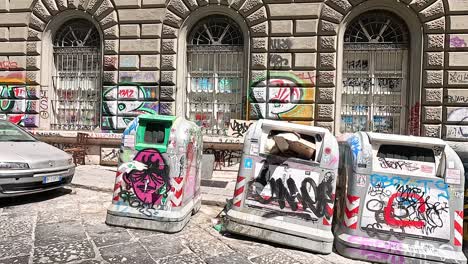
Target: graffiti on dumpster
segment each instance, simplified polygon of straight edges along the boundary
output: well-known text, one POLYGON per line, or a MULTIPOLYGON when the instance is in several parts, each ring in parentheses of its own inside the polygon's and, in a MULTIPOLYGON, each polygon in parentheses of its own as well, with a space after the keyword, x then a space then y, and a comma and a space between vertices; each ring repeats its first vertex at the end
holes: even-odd
POLYGON ((123 180, 127 186, 124 189, 121 184, 120 187, 119 197, 130 206, 138 209, 143 214, 149 216, 160 206, 166 205, 168 201, 168 194, 171 189, 171 184, 167 166, 161 154, 155 149, 146 149, 137 153, 133 161, 123 164, 119 167, 119 171, 122 175, 123 180))
POLYGON ((266 208, 276 210, 270 214, 275 215, 281 214, 299 217, 308 220, 316 221, 322 217, 330 218, 333 214, 334 192, 333 194, 334 178, 333 172, 327 172, 322 181, 319 183, 319 173, 312 171, 307 171, 279 166, 271 165, 266 161, 263 164, 257 163, 255 167, 255 173, 256 177, 253 181, 249 183, 251 187, 246 203, 250 206, 266 208))
POLYGON ((388 239, 393 235, 398 239, 402 239, 407 236, 424 236, 445 239, 450 239, 450 234, 449 195, 448 186, 443 180, 421 179, 414 180, 414 179, 397 176, 392 177, 375 174, 371 175, 369 188, 366 197, 363 215, 362 214, 361 226, 372 237, 376 236, 380 239, 388 239))

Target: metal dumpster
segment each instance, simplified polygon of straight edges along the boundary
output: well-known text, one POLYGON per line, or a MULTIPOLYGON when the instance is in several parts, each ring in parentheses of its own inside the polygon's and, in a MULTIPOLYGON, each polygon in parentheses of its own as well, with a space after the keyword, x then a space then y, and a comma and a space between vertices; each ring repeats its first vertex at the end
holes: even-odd
POLYGON ((464 169, 460 159, 450 146, 441 139, 373 133, 359 132, 348 139, 346 143, 339 145, 344 148, 341 160, 346 164, 340 174, 338 190, 345 190, 338 198, 341 209, 338 213, 335 232, 335 243, 337 251, 344 256, 375 262, 388 263, 419 263, 423 262, 466 263, 466 259, 462 251, 463 229, 464 169))
POLYGON ((225 224, 227 231, 294 247, 322 253, 331 253, 333 244, 333 236, 331 229, 335 196, 335 181, 339 160, 338 146, 336 140, 328 130, 322 128, 268 120, 258 120, 248 131, 245 138, 243 153, 234 194, 232 207, 228 209, 225 224), (307 145, 314 146, 315 152, 311 152, 307 145), (293 149, 297 147, 301 148, 299 153, 293 149), (292 148, 283 152, 283 147, 292 148), (287 139, 296 135, 295 139, 287 139), (294 143, 301 140, 306 142, 294 143))
POLYGON ((119 164, 116 178, 112 203, 107 212, 106 223, 110 225, 148 229, 169 232, 179 232, 189 220, 191 215, 199 210, 201 203, 200 180, 200 167, 202 152, 202 137, 199 126, 180 117, 144 114, 134 119, 124 131, 119 156, 119 164))

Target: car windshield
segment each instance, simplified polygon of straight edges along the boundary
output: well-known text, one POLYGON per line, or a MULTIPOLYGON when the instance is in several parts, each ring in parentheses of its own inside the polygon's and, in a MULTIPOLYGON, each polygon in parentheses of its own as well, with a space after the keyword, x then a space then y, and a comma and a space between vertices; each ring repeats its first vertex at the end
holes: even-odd
POLYGON ((14 125, 8 122, 4 121, 0 121, 0 142, 30 142, 35 141, 37 140, 26 132, 14 125))

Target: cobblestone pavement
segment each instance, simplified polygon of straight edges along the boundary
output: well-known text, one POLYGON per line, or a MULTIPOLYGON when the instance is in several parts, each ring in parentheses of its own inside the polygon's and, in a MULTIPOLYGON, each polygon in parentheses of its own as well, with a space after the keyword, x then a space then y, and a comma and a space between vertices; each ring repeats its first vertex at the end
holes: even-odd
POLYGON ((191 220, 184 230, 175 234, 167 234, 144 230, 110 227, 105 224, 106 210, 110 203, 112 194, 108 193, 77 188, 65 188, 51 192, 11 199, 0 199, 0 264, 25 263, 81 263, 85 264, 104 263, 133 263, 137 264, 156 263, 164 264, 189 263, 223 264, 266 263, 341 263, 359 263, 333 253, 329 255, 319 255, 282 247, 237 236, 223 236, 211 227, 211 220, 221 211, 220 207, 204 206, 191 220))

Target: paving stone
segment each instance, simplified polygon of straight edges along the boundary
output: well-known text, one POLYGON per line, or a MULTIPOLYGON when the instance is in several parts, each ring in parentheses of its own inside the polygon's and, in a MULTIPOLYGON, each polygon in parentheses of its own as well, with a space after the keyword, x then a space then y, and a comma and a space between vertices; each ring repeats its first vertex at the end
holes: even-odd
POLYGON ((112 245, 128 241, 132 238, 126 230, 127 229, 115 227, 111 227, 103 223, 102 224, 92 225, 85 226, 85 230, 95 243, 97 247, 101 247, 105 246, 112 245))
POLYGON ((66 263, 68 262, 94 258, 95 255, 90 242, 86 240, 78 241, 62 243, 55 244, 42 247, 36 247, 34 251, 33 263, 66 263))
POLYGON ((164 234, 160 236, 154 236, 144 237, 140 239, 141 244, 142 244, 147 248, 148 252, 154 259, 158 259, 163 258, 174 255, 178 255, 191 253, 189 249, 182 244, 180 240, 176 236, 164 234))
POLYGON ((31 235, 29 234, 24 234, 26 235, 16 236, 13 238, 9 237, 5 237, 0 239, 0 259, 10 257, 14 257, 22 255, 27 255, 29 254, 32 247, 31 235))
POLYGON ((244 255, 237 253, 232 253, 230 254, 217 256, 205 259, 206 264, 216 264, 220 263, 227 264, 249 264, 253 263, 249 261, 244 255))
POLYGON ((38 212, 38 217, 37 222, 40 223, 55 223, 59 222, 72 221, 76 220, 80 218, 80 213, 77 204, 73 205, 67 206, 69 208, 55 208, 55 210, 46 210, 38 212))
POLYGON ((57 243, 77 241, 84 240, 86 237, 83 227, 80 222, 76 221, 69 222, 38 224, 35 231, 35 246, 42 246, 57 243))
POLYGON ((0 215, 0 237, 14 237, 22 235, 31 235, 32 229, 32 222, 31 215, 18 215, 13 213, 11 214, 0 215))
POLYGON ((127 228, 127 231, 133 235, 138 238, 142 238, 159 235, 164 235, 164 233, 156 231, 150 230, 139 229, 135 229, 127 228))
POLYGON ((226 236, 220 237, 224 244, 228 244, 230 248, 239 253, 244 255, 249 258, 253 258, 273 252, 275 248, 268 244, 261 241, 262 243, 250 240, 249 238, 237 235, 230 234, 226 234, 226 236))
POLYGON ((193 252, 199 256, 204 259, 219 255, 225 253, 230 253, 234 252, 233 250, 216 238, 204 232, 199 232, 195 237, 194 235, 186 237, 187 245, 193 252))
POLYGON ((272 253, 253 258, 250 260, 254 263, 263 264, 302 264, 302 263, 290 257, 282 252, 277 251, 272 253))
POLYGON ((17 257, 10 258, 4 259, 0 259, 0 264, 23 264, 28 263, 29 259, 29 256, 19 256, 17 257))
POLYGON ((202 264, 206 263, 197 256, 198 255, 192 254, 188 254, 184 255, 180 255, 172 256, 162 259, 157 262, 159 264, 181 264, 185 263, 196 264, 202 264))
POLYGON ((99 249, 103 259, 110 263, 133 264, 145 264, 154 263, 154 262, 143 247, 137 242, 132 242, 134 243, 129 243, 112 246, 99 249))

